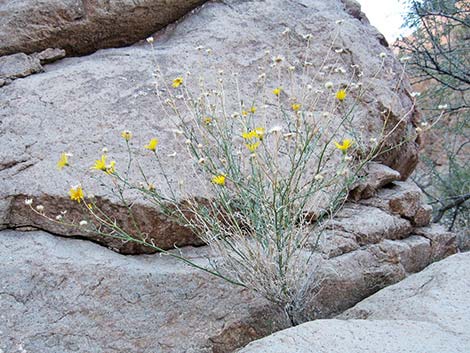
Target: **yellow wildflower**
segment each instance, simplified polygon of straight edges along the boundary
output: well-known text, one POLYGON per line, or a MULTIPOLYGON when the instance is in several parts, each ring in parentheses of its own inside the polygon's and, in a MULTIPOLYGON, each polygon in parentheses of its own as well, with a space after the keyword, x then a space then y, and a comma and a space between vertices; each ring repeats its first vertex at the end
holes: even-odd
POLYGON ((260 127, 256 127, 254 130, 255 134, 256 132, 256 137, 257 137, 261 140, 263 140, 264 135, 266 130, 265 129, 265 128, 260 127))
POLYGON ((154 152, 156 151, 156 148, 158 144, 158 139, 156 138, 152 138, 147 145, 144 146, 145 148, 154 152))
POLYGON ((206 125, 208 125, 212 123, 213 119, 210 117, 205 117, 203 120, 206 125))
POLYGON ((294 105, 293 103, 291 107, 292 109, 292 110, 296 112, 300 110, 301 106, 302 105, 298 103, 294 103, 294 105))
POLYGON ((256 112, 257 108, 253 106, 250 108, 250 112, 253 114, 256 112))
POLYGON ((244 110, 242 110, 241 115, 245 117, 248 115, 248 111, 244 110))
POLYGON ((183 78, 182 77, 178 77, 174 79, 172 83, 172 87, 174 88, 178 88, 183 82, 183 78))
POLYGON ((106 161, 107 157, 104 153, 101 157, 101 159, 96 160, 94 166, 93 165, 92 169, 103 171, 105 171, 107 170, 106 161))
POLYGON ((111 174, 115 173, 115 163, 116 165, 115 161, 111 161, 109 165, 106 166, 106 170, 105 170, 107 174, 111 174))
POLYGON ((62 153, 60 156, 59 161, 57 163, 57 168, 60 170, 62 170, 64 167, 69 166, 68 158, 68 154, 66 153, 62 153))
POLYGON ((72 201, 76 201, 79 203, 84 199, 84 195, 82 187, 80 185, 76 185, 78 186, 72 187, 69 191, 70 198, 72 201))
POLYGON ((280 96, 280 95, 282 88, 278 87, 276 88, 271 92, 276 96, 280 96))
POLYGON ((248 149, 250 152, 254 152, 259 147, 261 142, 259 141, 258 141, 254 143, 246 143, 245 145, 248 149))
POLYGON ((344 89, 340 89, 342 90, 337 91, 336 95, 336 99, 340 100, 338 101, 343 101, 346 97, 347 95, 345 90, 344 89))
POLYGON ((132 133, 130 132, 131 131, 125 130, 121 132, 121 136, 127 141, 129 141, 132 137, 132 133))
POLYGON ((257 137, 257 133, 253 130, 250 130, 252 131, 242 133, 242 136, 243 138, 249 140, 247 139, 252 139, 257 137))
POLYGON ((352 140, 348 139, 344 139, 341 144, 337 142, 334 142, 336 147, 344 153, 346 153, 349 148, 350 148, 353 142, 352 140))
POLYGON ((213 176, 211 180, 212 183, 218 185, 224 186, 225 184, 226 176, 223 174, 218 174, 220 175, 213 176))

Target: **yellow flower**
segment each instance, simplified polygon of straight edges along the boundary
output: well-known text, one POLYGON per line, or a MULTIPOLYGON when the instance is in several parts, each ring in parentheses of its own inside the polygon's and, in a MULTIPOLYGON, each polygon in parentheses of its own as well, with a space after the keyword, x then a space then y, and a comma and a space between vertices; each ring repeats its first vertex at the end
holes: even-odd
POLYGON ((132 137, 132 133, 130 132, 131 131, 125 130, 121 132, 121 136, 127 141, 129 141, 132 137))
POLYGON ((178 77, 174 79, 172 83, 172 87, 174 88, 178 88, 183 82, 183 78, 182 77, 178 77))
POLYGON ((248 115, 248 111, 244 110, 242 110, 241 115, 245 117, 248 115))
POLYGON ((265 128, 260 127, 256 127, 254 130, 255 134, 256 132, 256 138, 257 136, 260 140, 264 140, 263 139, 265 132, 265 128))
POLYGON ((208 125, 212 123, 213 119, 210 117, 205 117, 203 120, 206 125, 208 125))
POLYGON ((281 92, 282 88, 278 87, 276 88, 271 92, 276 96, 279 96, 281 92))
POLYGON ((336 147, 344 153, 346 153, 349 148, 350 148, 353 142, 352 140, 348 139, 344 139, 341 144, 337 142, 334 142, 336 147))
POLYGON ((116 165, 115 161, 111 161, 109 165, 106 166, 106 170, 105 170, 107 174, 111 174, 115 173, 115 163, 116 165))
POLYGON ((258 139, 262 140, 264 136, 265 132, 265 128, 261 127, 257 127, 253 130, 251 130, 247 132, 242 133, 242 137, 247 140, 258 138, 258 139))
POLYGON ((211 180, 212 183, 218 185, 224 186, 225 185, 225 181, 226 177, 224 174, 218 174, 220 175, 213 176, 211 180))
POLYGON ((336 95, 336 99, 340 100, 338 101, 343 101, 346 97, 347 95, 345 90, 344 89, 340 89, 342 90, 337 91, 336 95))
POLYGON ((156 151, 156 148, 158 144, 158 139, 156 138, 152 138, 147 145, 144 146, 145 148, 154 152, 156 151))
POLYGON ((70 198, 72 201, 76 201, 79 203, 84 199, 84 195, 82 187, 79 184, 78 186, 72 187, 69 191, 70 198))
POLYGON ((66 153, 62 153, 60 156, 59 161, 57 163, 57 168, 60 170, 62 170, 64 167, 69 166, 68 158, 68 154, 66 153))
POLYGON ((254 143, 246 143, 245 145, 248 149, 250 152, 254 152, 259 147, 261 142, 259 141, 258 141, 254 143))
POLYGON ((253 139, 257 137, 257 134, 255 130, 250 130, 252 131, 242 133, 242 136, 243 138, 248 140, 249 139, 253 139))
POLYGON ((298 103, 294 103, 294 105, 293 103, 291 107, 292 109, 292 110, 296 112, 300 110, 301 106, 302 105, 298 103))
POLYGON ((107 157, 104 153, 99 160, 96 160, 94 166, 93 165, 92 169, 103 171, 105 171, 107 170, 106 161, 107 157))
POLYGON ((256 112, 257 108, 253 106, 250 108, 250 112, 253 114, 256 112))

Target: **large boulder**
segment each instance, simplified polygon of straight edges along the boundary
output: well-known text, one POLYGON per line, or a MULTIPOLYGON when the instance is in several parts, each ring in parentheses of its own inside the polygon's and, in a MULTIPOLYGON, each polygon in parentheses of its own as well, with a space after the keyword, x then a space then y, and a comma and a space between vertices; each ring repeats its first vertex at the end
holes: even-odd
MULTIPOLYGON (((155 34, 153 47, 144 42, 126 48, 101 50, 89 56, 70 58, 45 66, 45 72, 14 81, 3 88, 0 96, 2 148, 0 152, 0 177, 6 181, 0 191, 0 226, 20 228, 37 227, 57 234, 84 236, 79 230, 59 226, 43 219, 24 207, 24 199, 35 198, 35 205, 42 204, 47 214, 55 216, 66 208, 71 219, 80 220, 82 208, 68 199, 67 192, 70 186, 82 181, 87 192, 95 194, 98 203, 126 227, 132 223, 127 216, 127 210, 100 185, 100 179, 85 173, 106 147, 121 169, 126 163, 127 151, 119 132, 129 128, 134 134, 132 144, 144 169, 150 171, 152 180, 164 186, 163 178, 155 162, 141 147, 154 135, 160 139, 159 152, 167 173, 175 183, 189 170, 187 153, 182 143, 175 145, 174 122, 165 114, 155 94, 154 76, 157 63, 164 78, 168 81, 191 70, 196 77, 206 69, 214 75, 221 68, 227 73, 241 73, 240 89, 248 98, 252 93, 261 67, 269 67, 271 57, 280 54, 285 55, 285 66, 295 65, 294 73, 298 82, 311 84, 313 92, 325 90, 325 81, 332 81, 336 88, 351 86, 348 104, 355 98, 354 87, 361 85, 366 89, 353 109, 354 125, 364 141, 377 137, 387 121, 388 147, 396 146, 380 156, 381 162, 396 171, 388 171, 383 180, 405 179, 412 171, 417 160, 418 145, 413 125, 417 117, 412 98, 408 94, 408 82, 402 78, 401 68, 375 28, 370 26, 353 1, 298 0, 290 2, 275 0, 267 2, 232 0, 207 3, 195 13, 155 34), (67 168, 59 174, 55 165, 61 152, 73 152, 71 162, 75 169, 67 168), (314 34, 310 45, 308 63, 304 62, 307 34, 314 34)), ((171 222, 154 208, 138 200, 130 200, 148 240, 164 248, 200 243, 188 230, 171 222)), ((126 253, 151 251, 128 243, 112 242, 94 237, 99 241, 126 253)), ((187 188, 196 196, 205 196, 199 178, 187 178, 187 188)), ((372 181, 355 195, 372 196, 370 188, 385 183, 372 181)), ((227 102, 238 102, 236 89, 227 89, 227 102)), ((286 83, 283 98, 287 104, 294 95, 286 83)), ((198 81, 187 76, 188 89, 195 89, 198 81)), ((8 2, 7 8, 20 5, 8 2)), ((8 9, 7 17, 16 12, 8 9)), ((140 24, 147 22, 138 16, 140 24)))
POLYGON ((238 352, 243 353, 261 352, 266 353, 302 352, 333 353, 339 352, 362 353, 377 352, 379 347, 380 352, 389 353, 401 352, 418 353, 425 352, 462 353, 470 351, 470 335, 467 328, 470 324, 470 278, 467 273, 470 262, 470 253, 461 253, 430 266, 425 270, 381 291, 359 303, 333 320, 318 320, 279 332, 250 344, 238 352))
POLYGON ((63 48, 69 55, 86 54, 102 48, 116 47, 131 44, 162 28, 178 19, 198 5, 202 4, 205 0, 148 0, 132 1, 128 0, 112 1, 98 0, 94 1, 78 0, 53 0, 45 2, 38 0, 25 0, 19 1, 8 0, 0 2, 0 56, 22 52, 28 54, 41 51, 48 48, 63 48))
MULTIPOLYGON (((290 325, 284 313, 245 289, 233 286, 169 258, 156 255, 135 257, 122 256, 93 243, 80 240, 59 238, 43 232, 24 233, 3 230, 0 234, 0 308, 0 352, 11 353, 31 352, 52 353, 79 352, 107 353, 111 352, 122 353, 162 352, 225 353, 290 325)), ((206 264, 207 250, 186 248, 183 253, 199 264, 206 264)))

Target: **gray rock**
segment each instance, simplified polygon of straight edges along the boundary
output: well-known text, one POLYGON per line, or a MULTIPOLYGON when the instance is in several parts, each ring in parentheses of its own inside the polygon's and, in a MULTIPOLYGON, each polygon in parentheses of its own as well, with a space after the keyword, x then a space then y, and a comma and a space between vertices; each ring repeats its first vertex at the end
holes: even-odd
POLYGON ((426 270, 410 276, 399 283, 382 290, 353 307, 333 320, 318 320, 287 329, 260 340, 251 343, 238 353, 253 353, 257 352, 270 353, 299 352, 334 353, 338 352, 359 353, 374 353, 379 351, 386 353, 404 352, 411 353, 462 353, 470 351, 470 335, 467 328, 470 324, 470 278, 467 273, 470 262, 470 253, 461 253, 429 266, 426 270))
POLYGON ((26 77, 35 73, 43 71, 43 69, 38 59, 23 53, 12 54, 14 55, 0 56, 0 78, 5 81, 6 80, 14 80, 14 79, 26 77))
MULTIPOLYGON (((274 308, 251 292, 232 285, 184 265, 170 258, 156 255, 135 257, 120 255, 87 241, 60 238, 41 232, 22 232, 2 231, 0 235, 0 328, 0 351, 11 353, 30 352, 53 353, 79 352, 110 353, 174 352, 215 353, 229 352, 252 341, 290 325, 284 313, 274 308)), ((199 264, 206 264, 207 248, 194 249, 186 248, 183 253, 199 264)))
POLYGON ((150 0, 133 1, 127 0, 110 2, 101 0, 91 2, 82 0, 56 0, 45 2, 37 0, 20 1, 8 0, 0 3, 0 56, 19 52, 30 53, 39 52, 45 49, 57 47, 65 49, 69 55, 90 53, 98 49, 128 45, 144 38, 152 33, 177 20, 189 11, 202 4, 205 0, 160 0, 156 1, 150 0))
MULTIPOLYGON (((365 140, 380 133, 383 123, 380 114, 387 106, 390 112, 389 123, 402 121, 387 142, 393 145, 407 136, 410 141, 384 155, 382 163, 397 171, 404 179, 410 174, 417 159, 418 144, 414 139, 413 121, 416 117, 412 100, 407 93, 409 86, 400 73, 401 67, 387 48, 381 46, 375 35, 376 29, 345 12, 345 5, 339 0, 331 1, 315 0, 287 2, 280 0, 265 2, 231 0, 204 4, 201 9, 155 35, 154 50, 146 43, 118 49, 105 49, 88 56, 64 59, 47 66, 47 72, 16 81, 2 89, 0 118, 3 147, 0 151, 0 178, 8 181, 0 191, 0 227, 26 228, 33 226, 61 235, 85 236, 78 230, 57 226, 30 212, 23 205, 25 198, 33 197, 36 204, 44 204, 47 214, 54 216, 65 209, 78 220, 82 211, 78 204, 69 201, 67 193, 70 186, 82 182, 86 191, 95 194, 102 205, 128 229, 133 229, 121 202, 100 187, 96 177, 69 169, 58 173, 55 165, 61 152, 73 152, 72 164, 76 169, 87 170, 100 155, 102 147, 107 147, 120 168, 126 164, 127 152, 119 131, 129 129, 135 133, 131 145, 137 152, 143 168, 152 171, 151 177, 163 186, 162 176, 154 162, 142 149, 150 137, 159 136, 159 150, 167 173, 176 177, 182 174, 188 161, 184 147, 175 146, 174 123, 163 112, 156 98, 152 73, 156 60, 168 81, 189 70, 200 73, 198 67, 223 69, 227 72, 243 72, 241 90, 249 96, 259 72, 258 67, 266 62, 265 50, 271 50, 273 56, 279 53, 287 55, 286 61, 300 68, 305 58, 305 34, 316 33, 311 58, 313 68, 319 68, 327 55, 331 56, 326 65, 336 65, 339 59, 347 73, 333 72, 330 78, 338 88, 348 82, 354 64, 364 73, 360 80, 368 90, 355 109, 355 126, 361 127, 361 135, 365 140), (383 62, 379 55, 383 50, 389 54, 385 61, 387 68, 383 75, 375 76, 383 62), (337 45, 345 50, 338 54, 330 47, 335 31, 338 31, 337 45), (211 54, 201 53, 193 48, 200 45, 213 49, 211 54), (281 34, 285 27, 291 28, 289 42, 281 34), (174 152, 179 154, 178 160, 167 156, 174 152)), ((185 229, 170 222, 157 211, 144 202, 136 201, 132 207, 142 221, 142 231, 148 235, 148 239, 163 247, 201 243, 185 229)), ((99 6, 87 8, 75 3, 67 7, 61 20, 71 19, 89 21, 83 14, 100 15, 99 6)), ((95 237, 91 238, 125 253, 145 252, 150 250, 95 237)), ((310 82, 315 89, 324 89, 325 80, 297 70, 298 79, 310 82)), ((188 178, 189 188, 201 197, 206 196, 196 178, 188 178)), ((2 7, 12 16, 15 3, 9 2, 2 7)), ((237 102, 236 93, 228 90, 228 101, 237 102)), ((46 46, 68 47, 57 41, 46 46)), ((70 40, 83 38, 63 32, 70 40)), ((197 83, 188 80, 187 84, 190 89, 197 83)), ((294 94, 286 89, 286 100, 294 94)), ((46 17, 56 12, 52 6, 46 17)))
POLYGON ((468 276, 468 267, 470 263, 470 253, 459 253, 439 262, 434 263, 421 272, 410 276, 398 284, 386 288, 363 301, 339 316, 343 319, 396 320, 406 320, 426 322, 437 325, 441 330, 443 334, 449 333, 460 337, 466 342, 467 352, 470 348, 470 335, 467 329, 470 323, 470 276, 468 276))
POLYGON ((276 333, 266 338, 251 343, 245 348, 237 352, 242 353, 346 353, 395 353, 399 352, 408 353, 465 353, 469 350, 468 338, 445 332, 437 325, 428 322, 391 320, 317 320, 276 333))
POLYGON ((60 59, 65 58, 66 54, 65 50, 57 48, 48 48, 40 52, 32 54, 32 56, 40 60, 40 62, 42 65, 51 63, 60 59))

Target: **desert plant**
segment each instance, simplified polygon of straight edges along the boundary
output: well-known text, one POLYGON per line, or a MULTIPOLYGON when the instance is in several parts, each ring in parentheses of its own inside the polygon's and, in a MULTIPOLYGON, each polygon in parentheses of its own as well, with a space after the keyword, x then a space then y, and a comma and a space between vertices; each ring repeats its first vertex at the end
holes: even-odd
MULTIPOLYGON (((190 162, 180 164, 178 176, 167 173, 159 148, 158 135, 143 146, 148 152, 147 158, 153 158, 161 173, 159 183, 153 183, 155 176, 149 176, 136 158, 138 154, 132 144, 133 134, 129 131, 121 132, 129 157, 124 169, 109 159, 107 151, 95 162, 93 169, 133 217, 131 196, 139 195, 170 218, 189 228, 213 249, 214 255, 206 267, 184 257, 181 252, 163 249, 147 239, 139 227, 139 220, 134 218, 134 228, 131 232, 119 226, 119 221, 104 212, 90 195, 86 195, 81 185, 71 188, 70 197, 81 204, 88 218, 79 222, 59 216, 58 220, 33 206, 29 199, 28 204, 37 212, 53 221, 80 227, 84 231, 118 239, 143 244, 237 285, 247 287, 283 308, 292 319, 315 275, 313 252, 325 222, 334 215, 345 201, 349 190, 361 180, 368 162, 408 141, 417 135, 405 136, 397 146, 386 143, 399 126, 406 125, 408 115, 392 122, 384 111, 384 126, 372 137, 366 136, 354 127, 355 108, 369 87, 354 82, 357 72, 353 72, 347 84, 339 85, 325 79, 320 88, 315 88, 309 83, 296 81, 296 70, 302 70, 309 76, 310 64, 295 69, 284 56, 266 53, 262 70, 253 83, 254 92, 240 90, 240 76, 215 69, 206 69, 202 63, 195 78, 191 73, 169 78, 155 63, 156 95, 162 109, 174 124, 175 148, 177 156, 185 155, 190 162), (198 188, 198 198, 191 189, 195 184, 198 188)), ((342 71, 339 56, 333 49, 334 39, 331 50, 319 69, 329 73, 342 71)), ((70 168, 68 155, 63 153, 59 161, 58 168, 70 168)), ((382 65, 375 74, 379 76, 386 62, 386 54, 380 53, 382 65)), ((305 64, 312 36, 306 35, 305 64)), ((207 55, 206 49, 197 48, 207 55)))

